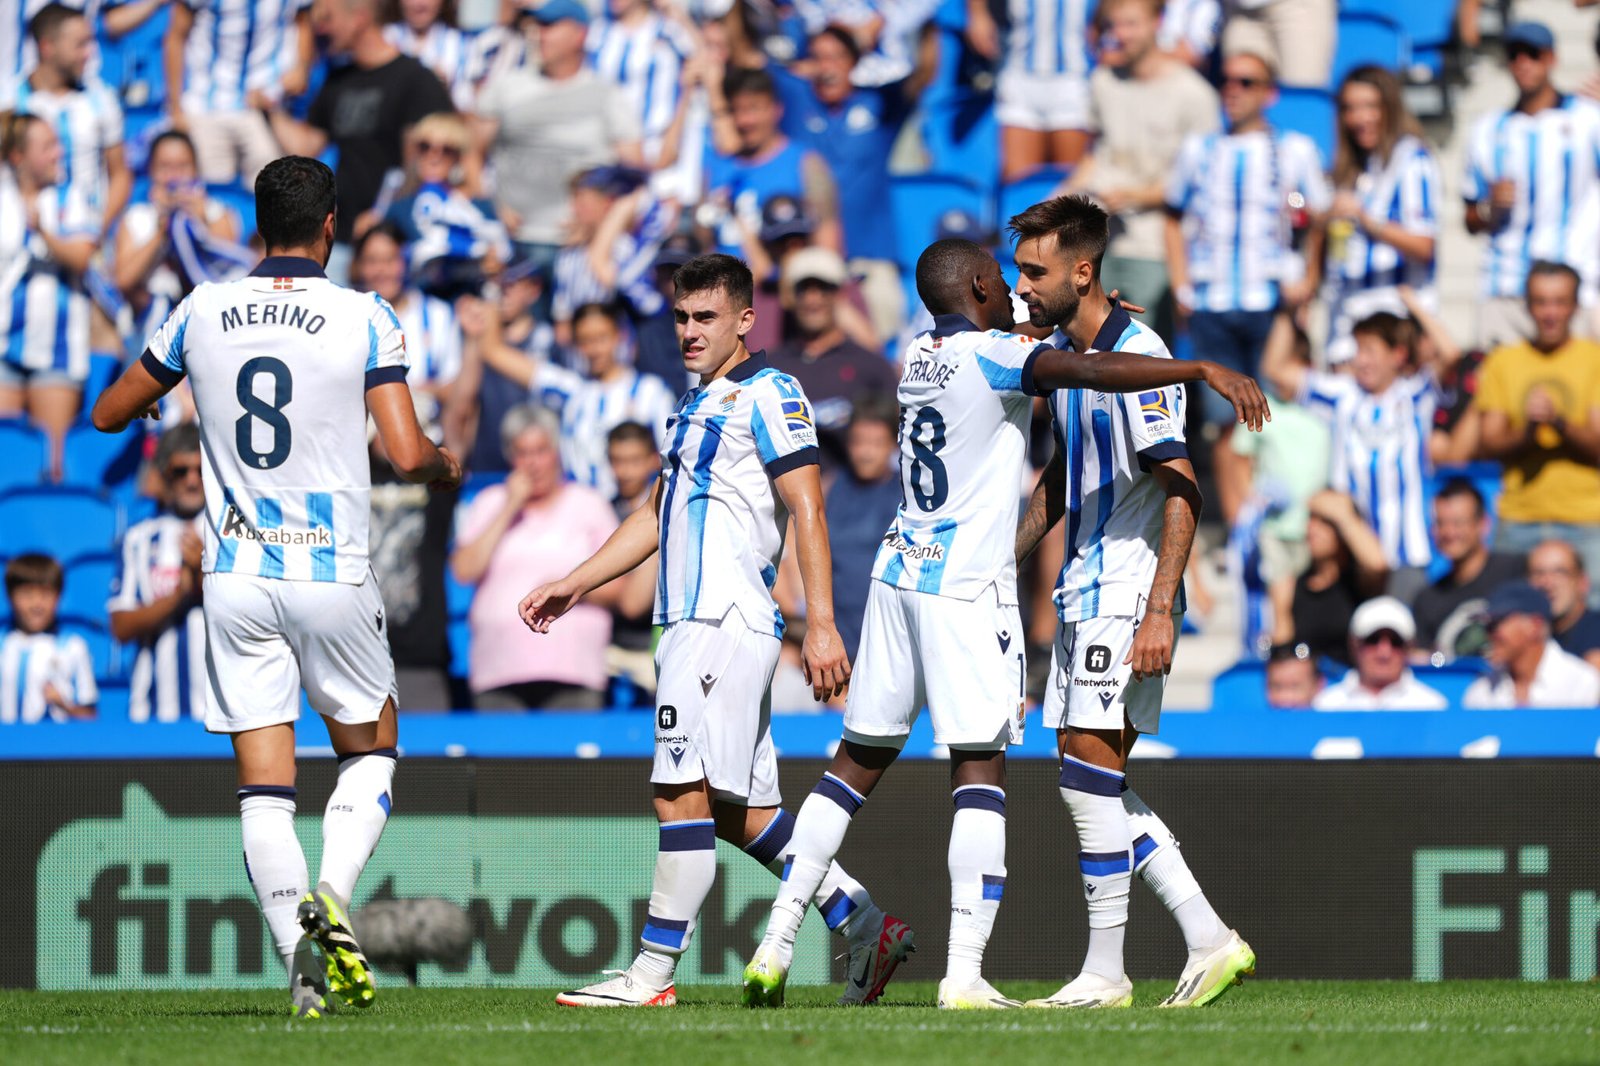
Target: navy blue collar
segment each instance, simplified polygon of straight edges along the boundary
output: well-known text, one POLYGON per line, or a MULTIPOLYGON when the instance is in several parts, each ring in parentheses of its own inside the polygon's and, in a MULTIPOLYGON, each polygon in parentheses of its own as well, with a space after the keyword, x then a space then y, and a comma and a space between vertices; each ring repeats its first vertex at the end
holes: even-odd
POLYGON ((737 382, 747 381, 763 370, 769 367, 764 350, 751 352, 748 359, 737 366, 724 376, 726 380, 737 382))
POLYGON ((1093 348, 1098 351, 1111 351, 1115 349, 1123 333, 1131 324, 1131 315, 1118 304, 1112 306, 1110 313, 1095 337, 1093 343, 1093 348))
POLYGON ((268 256, 250 273, 251 277, 314 278, 326 278, 323 268, 309 258, 294 256, 268 256))
POLYGON ((977 326, 963 315, 959 314, 943 314, 934 316, 935 327, 931 332, 935 338, 942 338, 965 332, 980 332, 977 326))

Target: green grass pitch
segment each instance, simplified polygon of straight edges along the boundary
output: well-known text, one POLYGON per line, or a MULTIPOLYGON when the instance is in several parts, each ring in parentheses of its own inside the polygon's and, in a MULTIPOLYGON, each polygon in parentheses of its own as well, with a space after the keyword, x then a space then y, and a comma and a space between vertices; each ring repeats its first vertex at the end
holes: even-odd
MULTIPOLYGON (((556 1007, 548 990, 421 990, 385 988, 373 1009, 305 1024, 286 1019, 286 996, 259 992, 125 993, 0 993, 0 1063, 85 1065, 90 1063, 215 1064, 359 1062, 388 1066, 513 1063, 525 1066, 672 1064, 678 1066, 804 1062, 1031 1063, 1168 1061, 1189 1066, 1266 1063, 1455 1066, 1480 1063, 1574 1064, 1600 1062, 1600 990, 1594 984, 1471 982, 1434 984, 1252 981, 1202 1011, 1151 1010, 1171 985, 1139 982, 1133 1009, 1080 1013, 1029 1010, 963 1013, 936 1011, 932 983, 895 982, 877 1007, 848 1010, 832 1006, 833 989, 792 989, 788 1008, 757 1013, 739 1008, 736 987, 685 987, 677 1009, 583 1010, 556 1007)), ((1023 997, 1049 995, 1055 983, 1005 983, 1004 992, 1023 997)))

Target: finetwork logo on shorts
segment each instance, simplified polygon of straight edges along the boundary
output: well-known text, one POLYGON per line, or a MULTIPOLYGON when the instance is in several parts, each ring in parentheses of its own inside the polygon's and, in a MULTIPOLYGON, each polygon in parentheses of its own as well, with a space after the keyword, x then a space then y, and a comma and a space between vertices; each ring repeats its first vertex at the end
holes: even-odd
POLYGON ((218 536, 226 539, 282 546, 305 546, 330 548, 334 546, 332 531, 325 526, 295 530, 280 528, 260 529, 250 524, 236 506, 229 503, 224 512, 222 526, 218 536))

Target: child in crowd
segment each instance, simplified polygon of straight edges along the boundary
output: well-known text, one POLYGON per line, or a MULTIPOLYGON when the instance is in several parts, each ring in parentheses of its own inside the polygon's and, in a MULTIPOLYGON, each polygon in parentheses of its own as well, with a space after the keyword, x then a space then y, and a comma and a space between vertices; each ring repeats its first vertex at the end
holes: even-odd
POLYGON ((24 553, 12 559, 5 568, 5 585, 13 625, 0 640, 0 724, 33 724, 49 718, 55 721, 95 717, 98 696, 89 649, 82 637, 57 632, 57 611, 64 583, 64 571, 59 561, 40 553, 24 553))

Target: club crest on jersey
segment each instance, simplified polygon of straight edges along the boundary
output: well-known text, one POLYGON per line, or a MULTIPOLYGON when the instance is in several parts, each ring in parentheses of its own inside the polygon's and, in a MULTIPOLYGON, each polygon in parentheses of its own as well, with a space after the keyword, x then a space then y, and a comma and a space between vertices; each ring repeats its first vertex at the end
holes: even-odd
POLYGON ((1161 391, 1152 391, 1139 394, 1138 399, 1143 416, 1145 424, 1149 425, 1164 420, 1171 420, 1173 415, 1165 393, 1161 391))
POLYGON ((731 411, 735 405, 742 391, 739 389, 734 389, 720 400, 720 408, 723 413, 727 413, 731 411))

